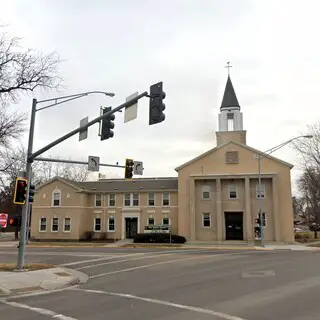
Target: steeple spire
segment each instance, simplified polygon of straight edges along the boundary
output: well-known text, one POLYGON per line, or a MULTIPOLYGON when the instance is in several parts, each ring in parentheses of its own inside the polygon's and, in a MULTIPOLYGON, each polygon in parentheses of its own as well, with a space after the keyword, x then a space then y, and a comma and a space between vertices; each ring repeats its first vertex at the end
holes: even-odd
POLYGON ((231 81, 230 75, 228 73, 228 77, 224 93, 223 99, 221 104, 220 111, 221 111, 224 109, 231 109, 229 108, 240 110, 240 106, 231 81))

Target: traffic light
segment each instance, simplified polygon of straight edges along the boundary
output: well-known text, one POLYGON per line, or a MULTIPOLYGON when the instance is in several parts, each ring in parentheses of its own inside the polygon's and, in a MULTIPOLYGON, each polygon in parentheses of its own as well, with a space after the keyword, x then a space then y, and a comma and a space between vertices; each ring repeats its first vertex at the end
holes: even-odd
POLYGON ((258 219, 255 219, 255 223, 259 225, 260 227, 261 222, 260 218, 256 218, 258 219))
POLYGON ((165 115, 163 112, 165 109, 165 105, 163 102, 166 96, 165 92, 163 90, 163 84, 164 83, 160 82, 151 86, 150 87, 150 93, 149 114, 149 125, 151 125, 159 123, 165 120, 165 115))
POLYGON ((133 175, 134 164, 134 160, 130 159, 126 159, 125 166, 125 179, 132 179, 133 175))
POLYGON ((35 186, 31 184, 30 184, 29 188, 29 192, 28 199, 29 203, 33 203, 34 199, 35 190, 35 186))
MULTIPOLYGON (((111 138, 114 136, 114 132, 111 130, 114 129, 115 125, 113 121, 115 120, 115 115, 113 114, 110 115, 102 119, 101 134, 101 141, 111 138)), ((107 112, 111 111, 112 108, 111 107, 107 107, 103 109, 103 114, 107 113, 107 112)))
POLYGON ((15 187, 13 203, 18 204, 25 204, 26 201, 27 185, 28 180, 24 178, 18 177, 16 180, 15 187))
POLYGON ((21 220, 19 216, 12 216, 14 217, 10 217, 9 220, 9 225, 13 227, 20 226, 21 222, 21 220))

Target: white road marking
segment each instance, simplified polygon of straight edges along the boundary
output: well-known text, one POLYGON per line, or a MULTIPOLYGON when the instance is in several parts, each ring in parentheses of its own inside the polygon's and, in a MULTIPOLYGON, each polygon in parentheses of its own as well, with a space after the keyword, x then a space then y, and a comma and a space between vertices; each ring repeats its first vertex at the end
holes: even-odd
POLYGON ((161 305, 177 308, 195 312, 198 313, 206 314, 226 320, 246 320, 246 319, 236 316, 234 316, 224 313, 198 307, 195 307, 187 305, 179 304, 161 300, 141 297, 129 294, 108 292, 98 290, 80 289, 74 289, 72 290, 92 293, 103 294, 108 295, 131 299, 148 302, 151 303, 161 305))
POLYGON ((33 307, 23 304, 15 302, 11 302, 7 301, 3 300, 5 301, 0 301, 0 303, 1 303, 12 306, 13 307, 21 308, 30 310, 42 315, 49 316, 50 316, 54 319, 65 320, 78 320, 75 318, 70 317, 51 311, 51 310, 34 307, 33 307))
MULTIPOLYGON (((182 252, 179 250, 177 251, 168 251, 165 253, 162 252, 164 251, 149 252, 133 254, 128 254, 127 256, 141 255, 145 255, 143 257, 139 257, 137 258, 120 260, 108 262, 101 263, 99 264, 95 264, 87 266, 77 268, 75 269, 81 270, 100 266, 118 263, 121 262, 126 262, 130 261, 143 259, 154 258, 162 256, 170 256, 175 254, 179 254, 181 255, 186 252, 187 253, 198 252, 194 250, 186 250, 182 252)), ((98 261, 99 261, 99 259, 95 259, 91 262, 98 261)), ((127 255, 120 256, 120 255, 117 257, 124 257, 127 255)), ((67 266, 65 265, 59 265, 62 266, 67 266)), ((105 259, 100 259, 103 260, 105 259)))
POLYGON ((138 260, 146 259, 151 258, 155 258, 163 256, 168 256, 175 255, 175 253, 171 253, 167 254, 163 254, 151 255, 146 255, 146 256, 129 259, 125 259, 121 260, 111 261, 97 264, 81 267, 77 268, 77 270, 81 270, 85 269, 92 268, 105 265, 114 264, 118 263, 131 261, 138 260))
MULTIPOLYGON (((118 270, 104 273, 95 275, 89 277, 89 279, 92 279, 109 275, 126 272, 155 266, 160 265, 172 263, 182 261, 186 261, 190 260, 199 259, 199 256, 194 256, 196 257, 191 257, 183 259, 178 259, 166 261, 159 262, 145 265, 133 267, 125 269, 118 270)), ((217 258, 222 256, 226 256, 237 255, 236 253, 229 253, 225 254, 221 254, 213 255, 202 257, 200 258, 217 258)))
POLYGON ((75 265, 80 264, 88 263, 93 262, 101 261, 106 260, 110 260, 115 258, 119 258, 131 256, 143 255, 145 253, 133 253, 135 254, 118 255, 106 256, 102 258, 99 258, 87 260, 78 261, 62 264, 58 265, 62 267, 75 265))

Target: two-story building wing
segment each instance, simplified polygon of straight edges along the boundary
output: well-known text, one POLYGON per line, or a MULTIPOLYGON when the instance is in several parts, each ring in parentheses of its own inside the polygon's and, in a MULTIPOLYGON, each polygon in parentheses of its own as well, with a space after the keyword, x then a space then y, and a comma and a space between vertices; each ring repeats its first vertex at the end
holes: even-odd
POLYGON ((93 237, 101 239, 120 239, 131 238, 138 233, 143 233, 145 225, 168 225, 173 233, 177 233, 178 222, 177 211, 177 178, 154 178, 127 180, 123 179, 103 180, 91 182, 75 182, 58 177, 54 178, 38 188, 36 199, 32 209, 31 238, 38 240, 75 240, 84 239, 88 233, 93 232, 93 237))
POLYGON ((32 225, 31 236, 35 239, 81 239, 89 232, 93 232, 94 237, 121 239, 133 237, 137 233, 142 233, 146 225, 170 225, 172 233, 183 235, 189 240, 214 241, 220 242, 232 240, 243 241, 253 241, 255 237, 255 219, 260 217, 263 224, 264 241, 289 243, 294 241, 291 184, 290 172, 292 165, 248 146, 246 142, 246 132, 243 128, 243 116, 230 77, 228 77, 219 115, 219 129, 216 133, 216 147, 177 168, 178 178, 148 178, 128 180, 117 179, 78 183, 59 178, 58 177, 38 188, 32 212, 32 225), (258 189, 258 166, 257 155, 261 155, 261 190, 258 189), (258 214, 260 207, 262 212, 258 214))

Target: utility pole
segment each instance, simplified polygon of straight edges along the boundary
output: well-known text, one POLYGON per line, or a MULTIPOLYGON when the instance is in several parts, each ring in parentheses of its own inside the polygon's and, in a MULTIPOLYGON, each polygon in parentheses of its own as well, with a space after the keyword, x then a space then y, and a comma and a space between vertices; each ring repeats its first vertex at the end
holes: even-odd
POLYGON ((113 97, 116 94, 99 91, 93 91, 89 92, 81 93, 77 94, 39 101, 38 102, 36 98, 32 100, 32 104, 30 122, 29 136, 27 153, 27 157, 26 172, 25 176, 28 181, 27 188, 27 192, 26 201, 22 209, 21 220, 20 238, 18 255, 17 266, 17 270, 22 270, 24 265, 24 257, 27 229, 27 224, 30 219, 29 214, 29 201, 28 197, 29 193, 29 187, 31 182, 32 166, 33 159, 32 155, 35 125, 35 118, 36 112, 42 110, 64 103, 87 96, 91 94, 102 94, 113 97), (54 102, 55 102, 44 107, 37 109, 37 105, 41 103, 54 102))
POLYGON ((268 157, 270 154, 280 149, 288 144, 293 142, 295 140, 303 138, 308 139, 313 138, 313 136, 311 135, 305 135, 301 136, 298 136, 284 142, 260 154, 255 155, 256 160, 257 158, 258 164, 258 218, 260 218, 260 232, 261 236, 260 245, 262 247, 264 247, 264 230, 263 232, 264 223, 265 219, 263 219, 262 204, 261 192, 262 190, 261 166, 261 160, 268 157))
MULTIPOLYGON (((114 93, 109 93, 97 91, 93 91, 95 92, 90 92, 68 96, 52 99, 40 101, 33 99, 31 116, 29 138, 27 157, 26 174, 26 178, 30 181, 31 179, 31 166, 34 159, 50 149, 55 146, 73 136, 78 133, 87 129, 91 126, 95 124, 117 112, 136 103, 140 99, 144 97, 149 97, 148 92, 144 92, 129 100, 115 108, 109 111, 89 122, 73 130, 37 151, 33 152, 34 125, 35 121, 35 115, 36 111, 42 110, 50 107, 59 104, 80 98, 86 96, 91 93, 102 93, 110 96, 114 96, 114 93), (51 105, 41 108, 37 110, 36 108, 37 104, 51 101, 55 101, 55 103, 51 105), (58 102, 59 99, 64 99, 64 101, 58 102)), ((22 214, 21 229, 20 243, 19 248, 17 266, 17 270, 22 270, 24 265, 25 244, 26 238, 26 232, 28 208, 28 198, 30 182, 29 182, 28 186, 26 202, 23 208, 22 214)))

